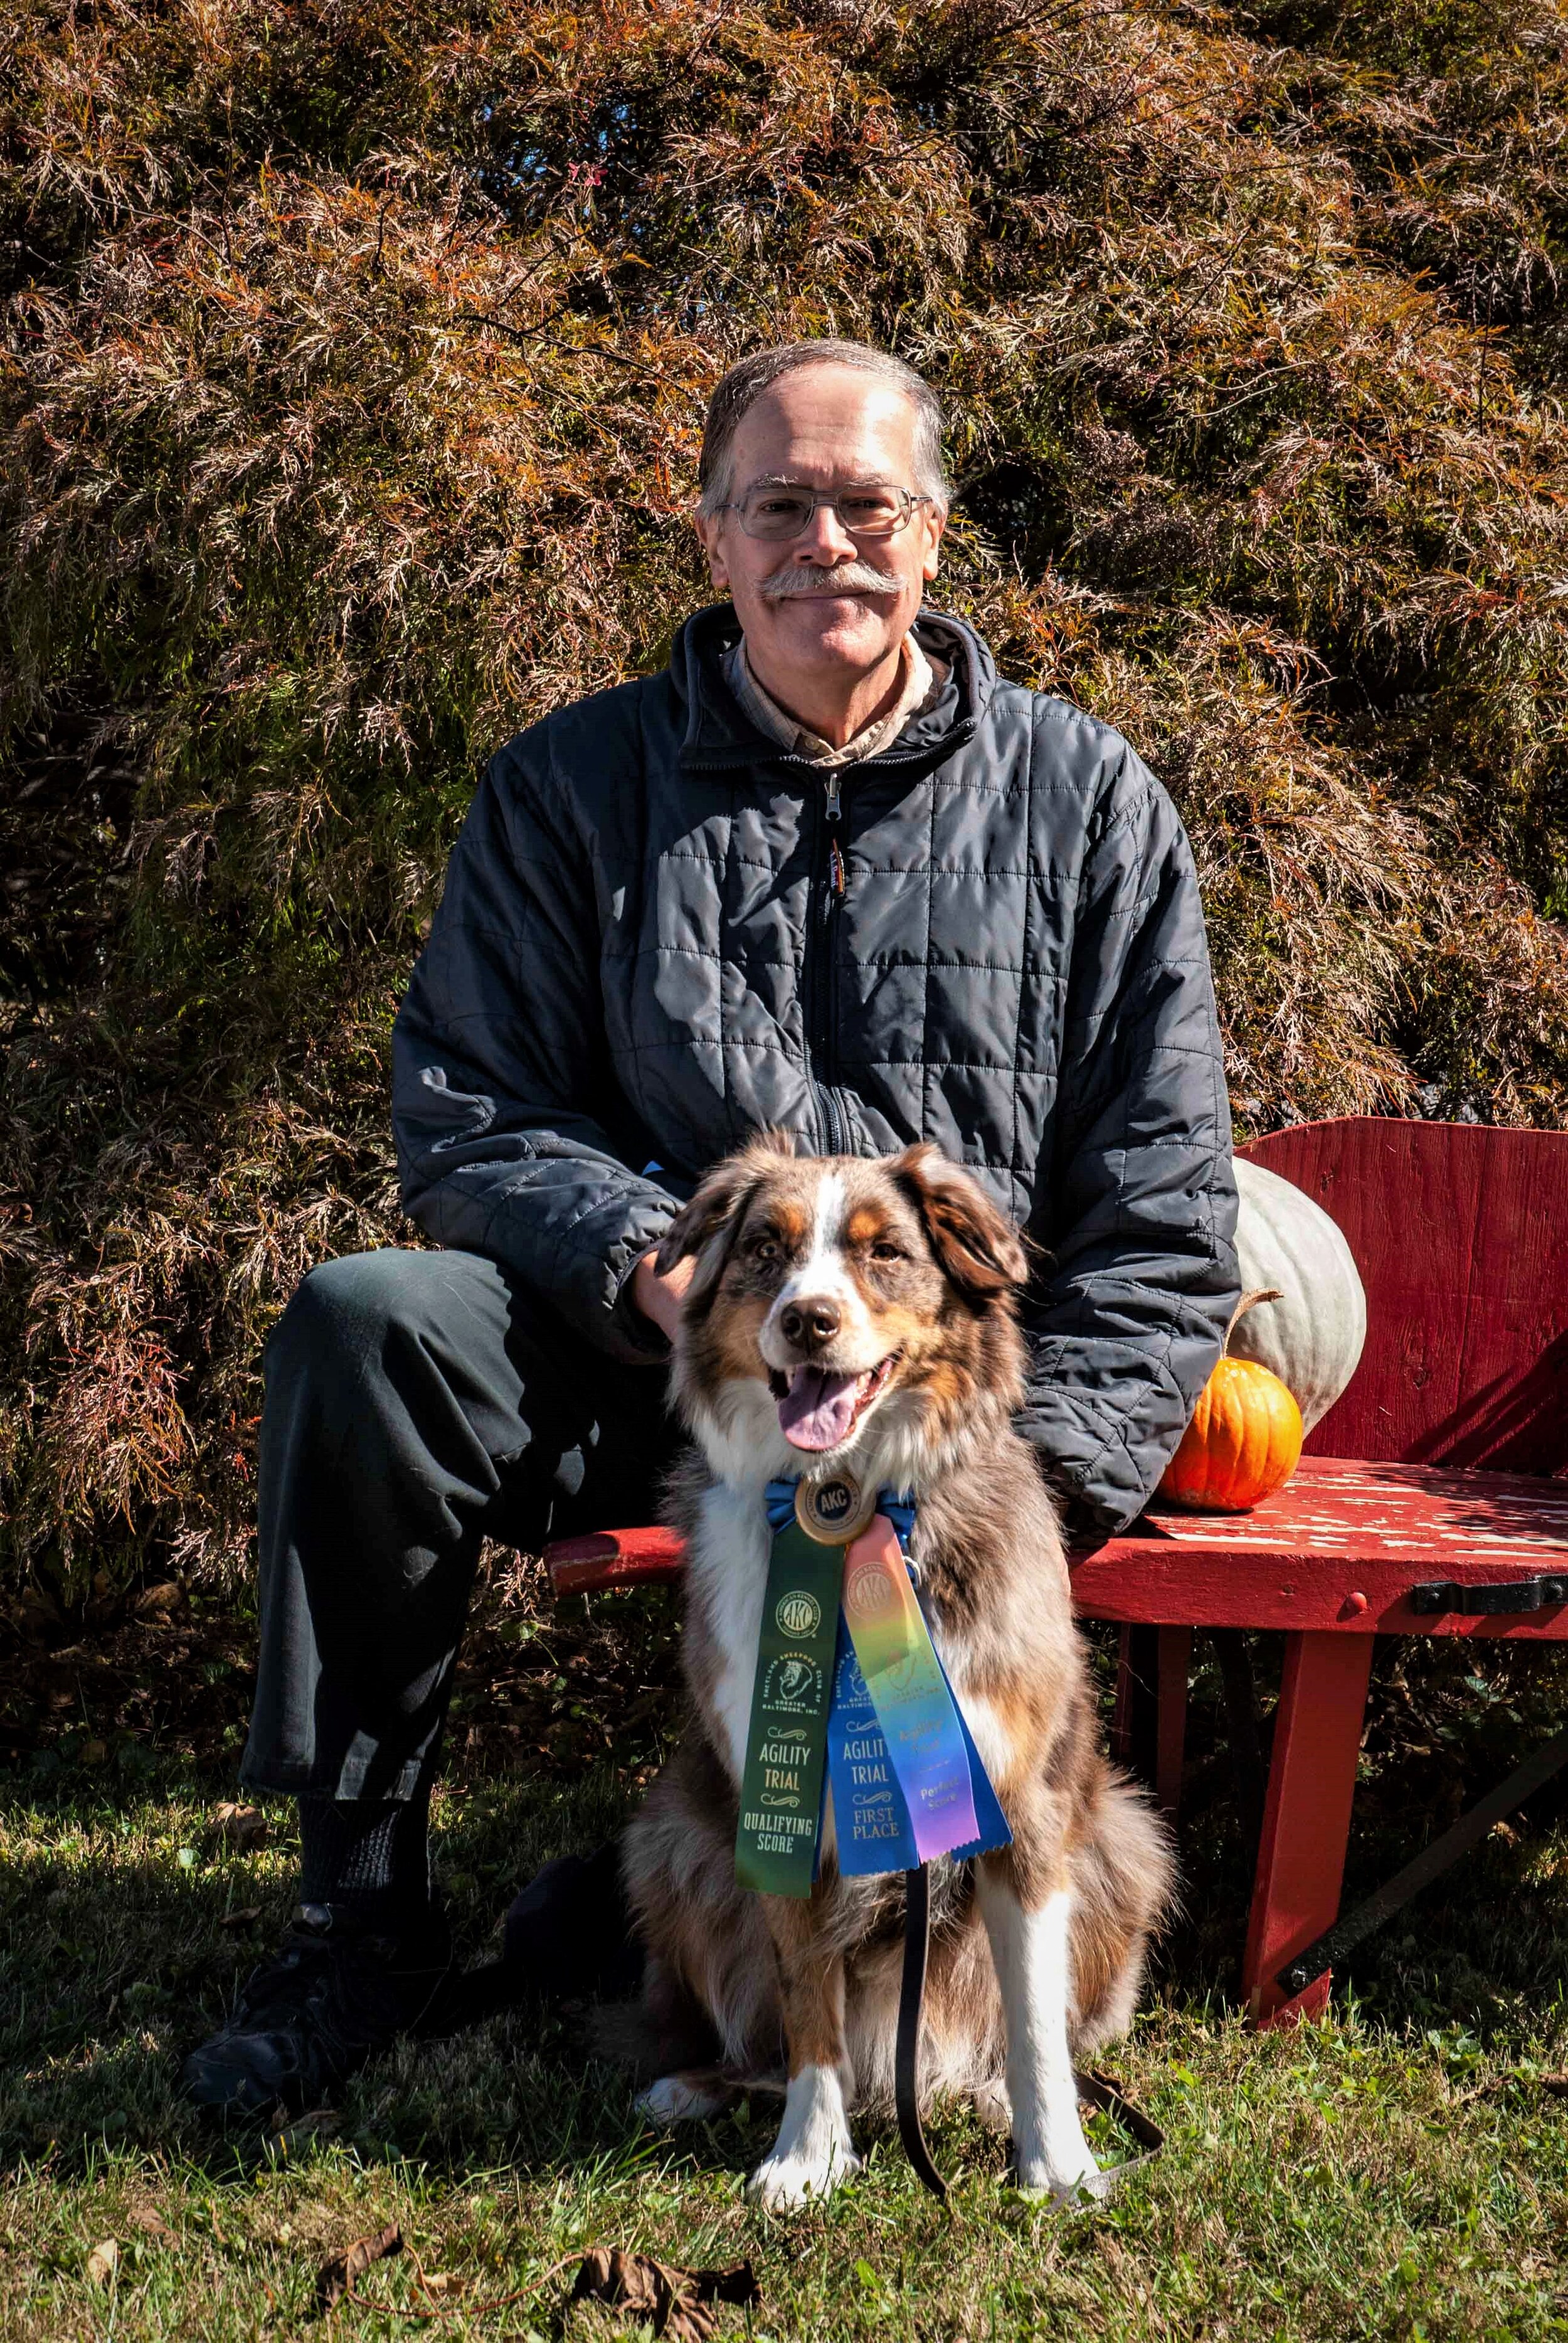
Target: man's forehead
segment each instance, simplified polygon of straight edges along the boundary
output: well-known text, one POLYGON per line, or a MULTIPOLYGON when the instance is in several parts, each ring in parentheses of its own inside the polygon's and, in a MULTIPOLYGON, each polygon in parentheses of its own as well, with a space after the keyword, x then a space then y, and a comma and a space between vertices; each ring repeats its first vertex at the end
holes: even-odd
POLYGON ((747 411, 737 429, 733 451, 738 480, 748 486, 782 478, 811 483, 816 473, 839 480, 895 479, 908 469, 912 454, 918 417, 911 401, 896 386, 855 369, 825 365, 799 369, 768 388, 747 411))
MULTIPOLYGON (((802 481, 796 470, 767 472, 751 476, 743 485, 754 488, 789 488, 809 485, 802 481)), ((857 475, 844 485, 858 487, 876 487, 889 485, 881 472, 857 475)))

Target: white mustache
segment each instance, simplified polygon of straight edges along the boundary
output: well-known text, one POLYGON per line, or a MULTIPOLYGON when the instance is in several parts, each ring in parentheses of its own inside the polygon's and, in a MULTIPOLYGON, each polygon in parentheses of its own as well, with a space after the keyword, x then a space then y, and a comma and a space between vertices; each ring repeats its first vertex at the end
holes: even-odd
POLYGON ((895 595, 901 590, 900 581, 860 558, 827 570, 816 565, 792 565, 772 574, 761 585, 759 590, 766 599, 862 594, 895 595))

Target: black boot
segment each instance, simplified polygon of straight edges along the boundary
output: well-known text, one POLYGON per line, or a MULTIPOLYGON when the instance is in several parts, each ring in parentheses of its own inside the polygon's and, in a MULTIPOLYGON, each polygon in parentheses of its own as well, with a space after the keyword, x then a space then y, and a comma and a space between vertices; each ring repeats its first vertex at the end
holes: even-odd
POLYGON ((184 2095, 202 2107, 225 2114, 254 2115, 280 2104, 293 2114, 319 2105, 375 2054, 406 2034, 427 2036, 444 2031, 453 1972, 450 1936, 443 1915, 430 1910, 393 1934, 374 1926, 351 1909, 309 1903, 299 1906, 278 1957, 252 1972, 227 2022, 184 2062, 184 2095))

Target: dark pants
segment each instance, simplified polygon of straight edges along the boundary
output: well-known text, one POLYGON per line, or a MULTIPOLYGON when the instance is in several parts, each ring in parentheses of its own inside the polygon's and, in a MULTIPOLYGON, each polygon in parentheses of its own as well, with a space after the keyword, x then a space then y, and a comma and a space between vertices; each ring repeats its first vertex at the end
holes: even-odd
POLYGON ((678 1443, 662 1366, 627 1367, 587 1348, 495 1264, 474 1254, 387 1249, 328 1262, 306 1278, 268 1342, 259 1475, 260 1658, 254 1715, 242 1772, 249 1786, 353 1798, 408 1799, 427 1778, 436 1759, 482 1537, 537 1551, 547 1536, 650 1518, 661 1473, 678 1443))

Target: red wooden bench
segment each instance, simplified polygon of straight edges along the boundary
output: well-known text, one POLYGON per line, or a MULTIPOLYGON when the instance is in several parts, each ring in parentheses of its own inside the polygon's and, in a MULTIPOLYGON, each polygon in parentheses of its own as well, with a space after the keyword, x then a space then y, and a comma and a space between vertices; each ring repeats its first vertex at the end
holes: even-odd
MULTIPOLYGON (((1261 1141, 1246 1152, 1318 1199, 1346 1233, 1368 1292, 1366 1353, 1348 1391, 1317 1428, 1292 1483, 1247 1516, 1193 1515, 1155 1508, 1124 1534, 1073 1559, 1074 1596, 1083 1615, 1123 1623, 1123 1696, 1131 1694, 1134 1643, 1152 1647, 1154 1775, 1162 1804, 1176 1811, 1192 1630, 1282 1629, 1286 1641, 1242 1972, 1250 2013, 1260 2025, 1322 2010, 1331 1976, 1311 1956, 1338 1914, 1373 1636, 1379 1633, 1568 1639, 1568 1485, 1551 1477, 1568 1469, 1568 1134, 1364 1118, 1299 1126, 1261 1141)), ((546 1555, 557 1594, 677 1578, 682 1556, 672 1533, 643 1527, 559 1542, 546 1555)), ((1566 1736, 1474 1810, 1470 1840, 1568 1756, 1566 1736)))

